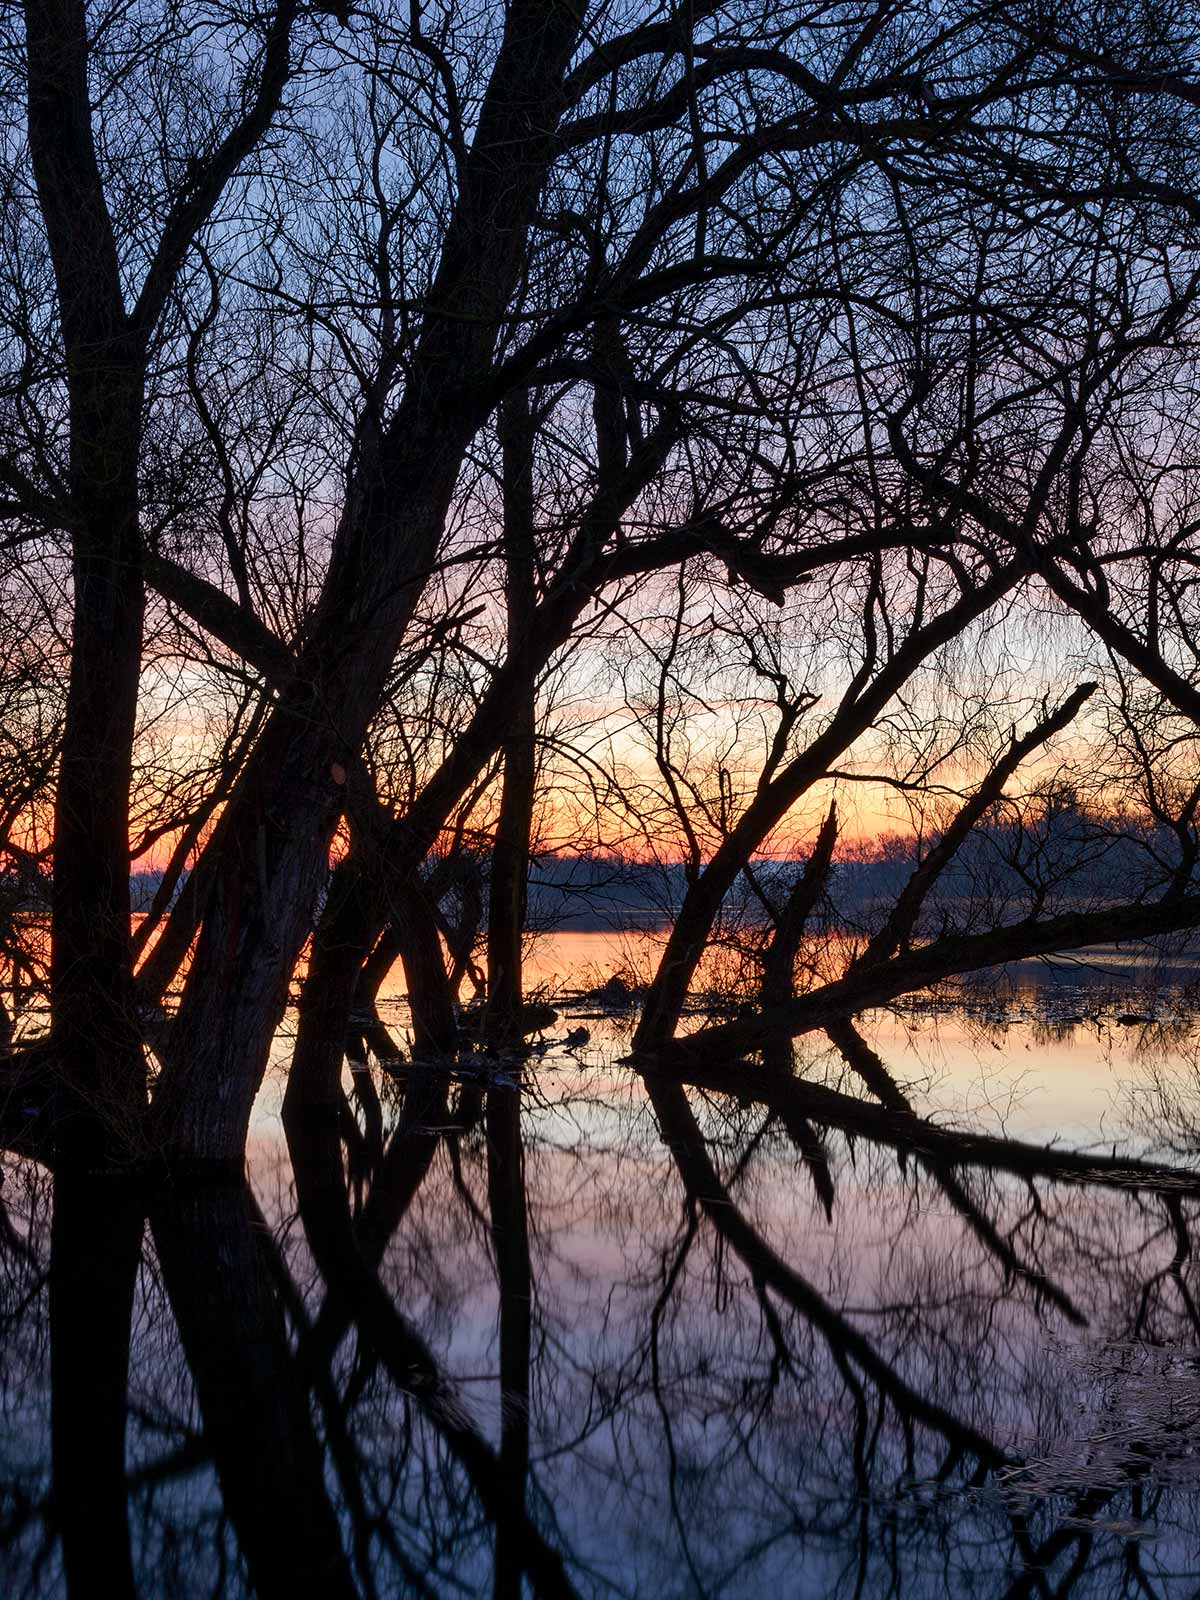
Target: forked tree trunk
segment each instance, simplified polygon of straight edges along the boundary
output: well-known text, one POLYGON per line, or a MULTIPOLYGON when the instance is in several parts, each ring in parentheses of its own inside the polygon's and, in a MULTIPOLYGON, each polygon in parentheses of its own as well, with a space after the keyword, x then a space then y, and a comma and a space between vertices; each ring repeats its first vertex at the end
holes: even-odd
POLYGON ((429 297, 431 305, 450 308, 445 318, 430 314, 418 342, 407 394, 378 444, 368 451, 351 488, 324 587, 298 667, 230 802, 230 823, 153 1109, 155 1135, 166 1149, 205 1160, 238 1157, 294 967, 324 880, 332 834, 345 800, 340 786, 362 743, 434 559, 463 454, 478 425, 499 326, 521 269, 528 227, 555 147, 555 130, 565 103, 562 79, 579 35, 580 18, 571 8, 518 0, 509 13, 429 297))

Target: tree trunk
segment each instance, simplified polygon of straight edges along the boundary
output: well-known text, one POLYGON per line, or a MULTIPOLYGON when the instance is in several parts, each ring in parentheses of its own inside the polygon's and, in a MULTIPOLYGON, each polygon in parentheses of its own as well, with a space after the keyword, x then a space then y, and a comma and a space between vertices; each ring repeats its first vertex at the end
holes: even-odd
POLYGON ((328 868, 328 848, 345 799, 339 784, 357 754, 433 562, 463 455, 489 408, 488 385, 498 332, 523 263, 528 228, 555 146, 555 130, 565 104, 563 77, 579 36, 580 19, 570 8, 520 0, 510 8, 428 300, 448 314, 430 313, 420 336, 406 394, 379 441, 365 452, 349 492, 326 579, 296 671, 231 801, 229 831, 154 1103, 154 1131, 165 1148, 208 1160, 239 1155, 295 963, 328 868))
POLYGON ((129 785, 140 673, 144 595, 140 558, 138 468, 143 380, 142 354, 125 313, 117 250, 96 158, 89 100, 87 18, 81 0, 32 0, 26 9, 30 152, 57 285, 68 391, 74 599, 71 665, 54 825, 51 972, 53 1034, 67 1090, 60 1140, 63 1153, 94 1160, 133 1141, 144 1100, 144 1066, 132 997, 129 907, 129 785))
MULTIPOLYGON (((522 956, 536 771, 534 738, 535 720, 535 680, 531 677, 519 692, 512 727, 504 745, 501 803, 492 854, 488 909, 488 994, 484 1035, 492 1043, 514 1047, 521 1043, 522 956)), ((523 646, 532 624, 535 607, 533 500, 533 431, 527 395, 523 391, 511 396, 504 409, 503 448, 507 628, 510 656, 523 646)))

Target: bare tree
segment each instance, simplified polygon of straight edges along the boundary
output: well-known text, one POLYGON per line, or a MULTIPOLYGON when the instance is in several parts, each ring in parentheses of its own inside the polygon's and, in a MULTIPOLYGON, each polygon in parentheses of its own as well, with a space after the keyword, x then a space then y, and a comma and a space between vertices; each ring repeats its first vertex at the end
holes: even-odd
POLYGON ((1168 884, 1153 863, 1104 906, 1036 864, 1036 806, 1007 792, 1017 766, 1078 703, 1051 691, 1069 654, 1072 680, 1128 685, 1092 640, 1189 716, 1190 409, 1181 396, 1194 313, 1187 66, 1150 81, 1171 26, 1084 36, 1065 11, 1032 37, 1023 11, 952 17, 923 6, 671 8, 642 20, 528 0, 493 27, 450 3, 429 12, 229 12, 95 20, 82 5, 30 6, 25 34, 6 41, 14 137, 4 179, 17 264, 5 281, 4 508, 22 574, 43 595, 71 543, 71 650, 55 786, 51 1041, 16 1058, 22 1084, 66 1085, 61 1147, 236 1161, 293 976, 309 947, 293 1079, 295 1096, 340 1115, 342 1060, 389 956, 405 959, 429 1049, 453 1050, 474 913, 451 918, 431 855, 451 832, 490 860, 488 1033, 512 1045, 519 1029, 519 951, 545 683, 584 639, 650 672, 654 774, 640 795, 679 831, 687 886, 637 1030, 636 1050, 665 1063, 697 969, 740 884, 754 896, 755 861, 829 787, 877 780, 923 804, 958 800, 858 964, 707 1039, 740 1051, 960 970, 1118 933, 1139 938, 1195 925, 1191 810, 1162 811, 1163 753, 1136 753, 1134 789, 1180 843, 1168 884), (991 915, 978 867, 1007 806, 1006 863, 1032 897, 1019 924, 991 915), (950 864, 977 872, 972 917, 930 935, 931 887, 950 864), (1037 633, 1051 600, 1083 629, 1046 645, 1038 684, 1018 693, 1015 641, 1037 633), (164 850, 165 878, 134 945, 129 926, 130 851, 164 850), (163 727, 216 706, 206 743, 181 757, 163 727), (689 748, 685 711, 720 722, 722 698, 736 710, 712 749, 689 748), (940 710, 929 710, 970 653, 987 666, 940 710), (942 792, 938 773, 959 757, 977 770, 942 792), (147 1115, 144 1039, 160 1062, 147 1115), (1180 442, 1176 469, 1150 443, 1180 442))

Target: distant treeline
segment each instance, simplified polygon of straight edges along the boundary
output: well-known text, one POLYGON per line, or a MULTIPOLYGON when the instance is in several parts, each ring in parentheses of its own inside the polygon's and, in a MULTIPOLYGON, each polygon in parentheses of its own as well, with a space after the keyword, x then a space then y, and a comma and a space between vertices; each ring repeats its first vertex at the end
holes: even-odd
MULTIPOLYGON (((926 905, 926 920, 952 916, 956 923, 972 904, 1003 920, 1017 920, 1036 903, 1038 913, 1136 897, 1139 885, 1173 861, 1179 846, 1171 831, 1138 821, 1116 820, 1068 803, 1039 810, 1038 816, 996 820, 978 826, 939 877, 926 905)), ((688 871, 683 863, 646 862, 612 854, 537 856, 530 863, 527 924, 531 930, 617 931, 666 925, 672 921, 686 891, 688 871)), ((871 925, 874 908, 892 903, 933 840, 891 835, 857 848, 833 862, 822 899, 822 920, 846 926, 871 925)), ((754 880, 731 898, 730 912, 755 922, 764 918, 763 897, 774 903, 782 899, 806 863, 801 859, 756 862, 751 869, 754 880)), ((133 910, 148 909, 162 875, 147 871, 132 878, 133 910)), ((486 895, 488 859, 477 857, 472 868, 486 895)))
MULTIPOLYGON (((977 826, 942 873, 927 903, 927 918, 978 903, 1011 919, 1035 901, 1038 912, 1138 896, 1139 886, 1175 866, 1180 844, 1172 830, 1138 819, 1116 818, 1068 801, 1039 807, 1035 815, 1001 817, 977 826)), ((530 865, 527 923, 532 930, 617 931, 670 924, 686 891, 689 871, 682 862, 655 862, 600 854, 535 856, 530 865)), ((892 902, 935 839, 892 834, 844 851, 831 867, 823 897, 824 919, 848 925, 870 924, 873 907, 892 902)), ((729 909, 754 921, 764 915, 762 899, 781 900, 806 863, 803 859, 754 862, 753 879, 729 909)), ((49 878, 0 874, 0 888, 11 909, 36 910, 48 904, 49 878)), ((130 892, 135 913, 147 911, 161 882, 161 872, 133 873, 130 892)), ((480 855, 470 863, 470 871, 486 896, 488 858, 480 855)))

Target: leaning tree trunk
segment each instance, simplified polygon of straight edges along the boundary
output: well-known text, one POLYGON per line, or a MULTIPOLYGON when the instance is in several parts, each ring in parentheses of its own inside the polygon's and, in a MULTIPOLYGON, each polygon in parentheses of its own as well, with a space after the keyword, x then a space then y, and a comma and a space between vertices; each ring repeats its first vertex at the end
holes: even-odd
POLYGON ((998 569, 928 622, 915 628, 889 659, 858 691, 848 694, 822 732, 760 788, 705 867, 689 887, 659 963, 632 1041, 635 1052, 649 1057, 670 1045, 683 1010, 689 987, 727 893, 769 833, 862 734, 924 661, 1015 587, 1029 571, 1028 563, 1021 557, 998 569))
POLYGON ((167 1149, 201 1159, 238 1159, 293 970, 327 872, 329 844, 344 803, 342 787, 382 695, 389 671, 434 560, 463 455, 483 419, 497 333, 521 270, 528 230, 555 147, 557 123, 566 103, 562 81, 581 29, 574 9, 519 0, 508 9, 504 36, 480 111, 428 302, 449 314, 430 313, 419 339, 407 393, 385 431, 360 463, 334 545, 329 571, 297 669, 229 805, 232 816, 154 1104, 155 1133, 167 1149))

